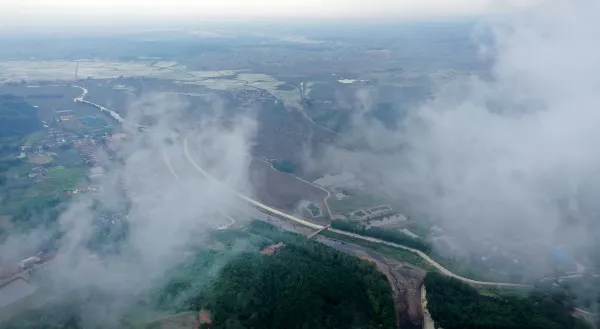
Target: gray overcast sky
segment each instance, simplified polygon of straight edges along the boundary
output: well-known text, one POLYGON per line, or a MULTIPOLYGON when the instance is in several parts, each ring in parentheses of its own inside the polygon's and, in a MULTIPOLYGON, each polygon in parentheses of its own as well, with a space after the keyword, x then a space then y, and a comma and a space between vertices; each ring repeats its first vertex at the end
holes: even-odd
POLYGON ((45 21, 59 20, 65 16, 76 15, 80 18, 117 16, 160 17, 166 18, 179 16, 205 18, 237 18, 328 17, 342 18, 347 17, 385 17, 389 18, 400 17, 451 17, 481 15, 505 11, 517 10, 532 4, 551 0, 0 0, 0 25, 36 20, 45 21))

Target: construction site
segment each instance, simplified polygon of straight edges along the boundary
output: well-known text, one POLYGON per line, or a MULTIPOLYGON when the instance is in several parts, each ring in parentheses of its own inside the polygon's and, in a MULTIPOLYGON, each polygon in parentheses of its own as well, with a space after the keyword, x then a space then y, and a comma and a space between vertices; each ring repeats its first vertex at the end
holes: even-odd
POLYGON ((321 236, 318 236, 317 241, 321 242, 342 252, 352 255, 375 265, 378 271, 384 274, 390 284, 392 290, 395 309, 397 326, 401 328, 422 328, 423 322, 423 314, 421 296, 421 289, 426 272, 424 269, 415 266, 398 260, 383 256, 372 250, 350 243, 343 242, 321 236))

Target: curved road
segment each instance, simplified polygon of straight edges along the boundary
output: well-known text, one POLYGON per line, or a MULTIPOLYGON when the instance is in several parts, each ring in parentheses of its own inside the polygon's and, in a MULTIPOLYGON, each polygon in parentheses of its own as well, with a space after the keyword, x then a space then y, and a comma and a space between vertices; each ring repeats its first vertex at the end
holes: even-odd
POLYGON ((418 255, 442 273, 446 275, 470 284, 477 285, 504 287, 533 287, 529 285, 509 283, 493 282, 480 281, 467 278, 456 274, 447 269, 426 254, 419 250, 395 243, 390 242, 370 237, 360 235, 348 232, 330 228, 329 230, 335 233, 344 235, 372 242, 386 245, 410 251, 418 255))
MULTIPOLYGON (((474 280, 460 276, 450 271, 421 251, 402 245, 356 234, 339 230, 328 228, 332 232, 372 242, 391 246, 413 252, 418 255, 441 272, 441 273, 470 284, 484 286, 507 287, 532 287, 529 285, 495 282, 490 282, 474 280)), ((245 201, 262 210, 285 219, 288 219, 294 222, 307 227, 318 230, 325 230, 326 226, 313 223, 288 214, 263 204, 255 200, 249 198, 234 190, 231 190, 234 194, 245 201)), ((197 162, 193 158, 189 151, 187 137, 183 142, 184 155, 193 167, 204 176, 208 179, 216 180, 199 166, 197 162)))
MULTIPOLYGON (((178 181, 180 181, 180 178, 173 168, 169 159, 164 149, 161 149, 161 153, 164 161, 169 171, 174 178, 178 181)), ((230 216, 220 211, 219 212, 219 213, 230 221, 228 224, 223 225, 219 227, 217 227, 217 230, 223 230, 227 229, 236 223, 235 219, 234 219, 230 216)))

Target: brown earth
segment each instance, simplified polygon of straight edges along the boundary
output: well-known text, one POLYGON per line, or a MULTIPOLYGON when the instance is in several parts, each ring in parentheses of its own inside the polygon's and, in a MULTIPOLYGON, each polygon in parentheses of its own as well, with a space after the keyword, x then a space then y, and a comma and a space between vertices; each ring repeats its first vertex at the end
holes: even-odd
POLYGON ((420 327, 423 323, 423 317, 421 305, 421 286, 426 272, 422 269, 388 258, 383 258, 385 263, 377 260, 373 258, 361 251, 355 251, 355 254, 360 258, 368 261, 376 265, 377 269, 384 274, 390 283, 392 289, 396 315, 397 326, 401 328, 416 326, 420 327))
POLYGON ((250 179, 256 200, 272 207, 297 214, 303 215, 302 217, 313 219, 308 213, 304 213, 300 210, 302 201, 310 201, 316 203, 321 209, 324 219, 326 214, 326 208, 324 204, 324 199, 327 195, 325 191, 302 181, 290 175, 273 169, 270 164, 263 162, 259 160, 253 159, 250 168, 250 179))
POLYGON ((196 315, 191 312, 187 312, 166 317, 162 319, 154 321, 147 326, 148 329, 196 329, 197 325, 196 315))

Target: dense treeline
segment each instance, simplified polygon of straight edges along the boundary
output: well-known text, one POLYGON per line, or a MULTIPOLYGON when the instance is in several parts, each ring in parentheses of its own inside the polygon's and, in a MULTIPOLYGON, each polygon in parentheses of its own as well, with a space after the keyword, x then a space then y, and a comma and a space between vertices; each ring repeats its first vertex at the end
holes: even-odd
POLYGON ((37 110, 22 98, 17 96, 4 94, 5 95, 0 95, 0 137, 11 136, 24 136, 42 128, 42 124, 36 117, 37 110))
POLYGON ((285 232, 265 223, 254 221, 243 230, 216 231, 209 238, 208 245, 216 246, 217 250, 203 249, 168 272, 162 283, 158 283, 155 288, 141 295, 131 310, 119 309, 125 316, 119 319, 109 316, 111 323, 104 323, 104 317, 91 319, 81 315, 92 309, 107 310, 115 302, 114 297, 103 295, 99 291, 73 293, 76 299, 61 297, 39 310, 24 313, 11 321, 0 324, 2 328, 19 329, 100 328, 115 327, 129 329, 138 329, 157 325, 157 321, 141 322, 136 314, 156 313, 161 315, 191 311, 208 310, 212 315, 213 323, 211 327, 219 329, 270 328, 292 329, 299 328, 395 328, 395 316, 391 289, 386 279, 372 264, 344 254, 301 236, 285 232), (265 246, 283 241, 287 245, 270 256, 259 253, 265 246))
POLYGON ((336 229, 371 237, 399 244, 422 251, 426 253, 431 252, 431 244, 424 240, 418 238, 414 238, 394 230, 390 230, 374 227, 369 227, 359 222, 353 221, 355 222, 349 221, 336 220, 332 222, 331 227, 336 229))
POLYGON ((537 291, 533 293, 528 297, 510 296, 495 297, 482 295, 472 287, 462 282, 435 272, 430 272, 426 275, 424 283, 426 288, 429 312, 438 327, 449 329, 487 328, 498 329, 553 329, 586 328, 585 324, 571 316, 572 305, 564 295, 549 294, 537 291))
MULTIPOLYGON (((215 283, 213 289, 213 301, 208 305, 214 311, 215 328, 315 328, 393 328, 395 319, 390 287, 384 276, 375 270, 373 265, 343 254, 318 243, 275 230, 265 235, 275 242, 285 242, 287 246, 271 256, 265 256, 255 252, 241 254, 224 267, 221 275, 215 283)), ((261 230, 262 223, 256 221, 250 231, 261 230)))
MULTIPOLYGON (((232 247, 243 242, 252 244, 255 250, 237 254, 222 269, 206 293, 188 299, 188 306, 195 310, 208 309, 213 312, 214 328, 286 328, 393 328, 395 319, 391 290, 387 281, 371 264, 346 255, 303 237, 281 231, 266 223, 253 221, 245 232, 239 231, 218 232, 217 237, 224 244, 232 247), (263 255, 258 252, 262 247, 283 241, 287 246, 270 256, 263 255)), ((180 282, 179 286, 187 286, 191 284, 180 282)))

